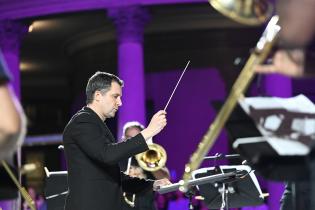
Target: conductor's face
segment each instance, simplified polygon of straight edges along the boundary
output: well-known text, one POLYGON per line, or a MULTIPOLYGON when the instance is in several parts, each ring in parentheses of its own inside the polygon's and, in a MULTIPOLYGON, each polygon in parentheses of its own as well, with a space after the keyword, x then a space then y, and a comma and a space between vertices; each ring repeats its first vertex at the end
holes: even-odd
POLYGON ((111 84, 111 88, 106 92, 102 94, 102 92, 99 96, 100 104, 99 102, 101 113, 105 119, 108 118, 114 117, 119 108, 122 104, 121 98, 122 94, 122 89, 120 85, 116 82, 112 82, 111 84))

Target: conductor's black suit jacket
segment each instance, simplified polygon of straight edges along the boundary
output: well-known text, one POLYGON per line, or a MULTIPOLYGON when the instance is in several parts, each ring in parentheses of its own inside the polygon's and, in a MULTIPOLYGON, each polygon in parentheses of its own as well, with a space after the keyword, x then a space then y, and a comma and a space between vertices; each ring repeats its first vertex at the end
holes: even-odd
POLYGON ((66 127, 63 134, 63 140, 68 169, 68 182, 69 192, 66 200, 65 209, 68 210, 122 210, 122 187, 124 186, 123 191, 130 192, 138 192, 153 186, 151 181, 135 178, 131 178, 123 174, 120 170, 118 162, 124 159, 144 151, 148 149, 146 142, 142 135, 140 134, 122 143, 116 143, 115 139, 106 125, 91 108, 85 107, 74 115, 66 127))

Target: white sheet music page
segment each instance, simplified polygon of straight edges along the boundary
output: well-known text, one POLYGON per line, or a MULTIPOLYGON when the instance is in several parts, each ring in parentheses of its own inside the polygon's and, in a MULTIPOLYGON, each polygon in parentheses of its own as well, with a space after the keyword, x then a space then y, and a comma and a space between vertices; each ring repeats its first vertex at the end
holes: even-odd
POLYGON ((264 138, 275 150, 280 155, 304 155, 308 154, 310 150, 309 146, 315 139, 315 106, 304 94, 289 98, 269 97, 256 97, 244 98, 238 102, 244 110, 254 121, 258 129, 264 138))

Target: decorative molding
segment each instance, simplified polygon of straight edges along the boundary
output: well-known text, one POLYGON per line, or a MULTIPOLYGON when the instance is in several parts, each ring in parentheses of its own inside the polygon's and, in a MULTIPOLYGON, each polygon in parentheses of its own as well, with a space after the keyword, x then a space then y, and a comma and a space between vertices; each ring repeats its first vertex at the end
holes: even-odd
POLYGON ((14 1, 6 0, 6 2, 1 3, 0 12, 0 19, 20 19, 32 17, 36 17, 49 15, 56 14, 72 12, 92 10, 100 9, 104 9, 108 7, 111 0, 88 0, 90 1, 82 0, 78 0, 74 1, 68 0, 48 0, 44 1, 38 0, 14 1))
POLYGON ((150 16, 148 10, 142 7, 136 6, 128 6, 130 7, 112 8, 108 10, 108 15, 113 21, 116 27, 116 31, 118 40, 120 42, 127 42, 125 41, 134 42, 143 42, 143 38, 144 28, 149 21, 150 20, 150 16))
POLYGON ((61 13, 103 9, 117 7, 123 7, 133 5, 144 5, 148 6, 150 5, 173 4, 204 3, 204 0, 125 0, 121 1, 113 0, 74 0, 44 0, 46 1, 38 0, 29 0, 25 1, 17 0, 0 0, 1 7, 0 8, 0 20, 9 19, 19 19, 49 15, 61 13))

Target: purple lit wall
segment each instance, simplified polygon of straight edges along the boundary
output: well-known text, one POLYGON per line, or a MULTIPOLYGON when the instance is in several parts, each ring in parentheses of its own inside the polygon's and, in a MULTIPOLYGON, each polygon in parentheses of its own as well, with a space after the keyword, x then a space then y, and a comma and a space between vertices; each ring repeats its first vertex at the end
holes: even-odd
POLYGON ((264 80, 265 94, 268 96, 273 96, 285 98, 293 96, 292 95, 292 84, 291 79, 285 76, 280 75, 276 74, 272 74, 270 75, 266 75, 264 76, 264 80))
MULTIPOLYGON (((173 173, 175 180, 180 179, 184 170, 184 166, 188 161, 190 156, 196 149, 198 144, 216 115, 216 111, 211 105, 211 101, 224 101, 226 96, 225 85, 220 75, 216 69, 200 69, 196 70, 189 69, 184 76, 174 96, 167 109, 167 117, 168 123, 165 129, 154 138, 154 142, 162 145, 166 150, 168 154, 168 159, 167 166, 173 173)), ((155 111, 163 109, 182 71, 172 71, 146 74, 146 91, 147 99, 153 101, 155 111)), ((212 155, 218 152, 226 154, 228 151, 228 145, 227 136, 224 131, 219 137, 210 153, 212 155)), ((210 166, 205 163, 204 166, 210 166)))

